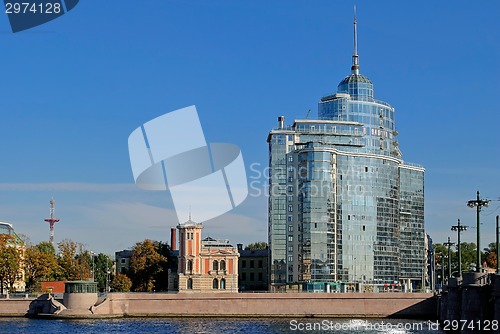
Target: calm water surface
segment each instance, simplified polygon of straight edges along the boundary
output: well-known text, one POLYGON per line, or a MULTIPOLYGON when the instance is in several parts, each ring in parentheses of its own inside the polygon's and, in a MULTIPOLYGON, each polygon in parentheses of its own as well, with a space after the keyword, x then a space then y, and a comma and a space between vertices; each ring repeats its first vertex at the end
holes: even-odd
POLYGON ((150 318, 146 319, 120 319, 66 320, 37 320, 21 318, 0 318, 0 333, 26 333, 30 334, 49 333, 64 333, 73 334, 94 333, 98 334, 111 333, 131 333, 135 334, 150 333, 210 333, 245 334, 249 333, 262 334, 285 333, 363 333, 367 334, 376 333, 404 334, 409 333, 444 333, 436 328, 436 324, 423 321, 378 319, 368 320, 336 319, 217 319, 209 318, 167 319, 163 318, 159 319, 150 318))

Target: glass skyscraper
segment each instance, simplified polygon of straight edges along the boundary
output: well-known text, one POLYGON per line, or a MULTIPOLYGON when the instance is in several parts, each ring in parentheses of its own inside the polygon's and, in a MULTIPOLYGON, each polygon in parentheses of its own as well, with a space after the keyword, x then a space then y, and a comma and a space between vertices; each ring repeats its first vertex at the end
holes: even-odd
POLYGON ((273 289, 296 285, 309 289, 324 291, 335 289, 342 291, 379 291, 400 289, 411 290, 424 286, 426 275, 424 217, 424 167, 403 162, 398 144, 394 109, 390 104, 375 99, 373 83, 360 73, 357 49, 356 19, 354 25, 354 50, 350 74, 339 83, 336 93, 321 98, 318 108, 318 119, 295 120, 291 126, 285 126, 284 116, 278 117, 278 127, 268 134, 270 175, 269 180, 268 229, 270 252, 270 281, 273 289))

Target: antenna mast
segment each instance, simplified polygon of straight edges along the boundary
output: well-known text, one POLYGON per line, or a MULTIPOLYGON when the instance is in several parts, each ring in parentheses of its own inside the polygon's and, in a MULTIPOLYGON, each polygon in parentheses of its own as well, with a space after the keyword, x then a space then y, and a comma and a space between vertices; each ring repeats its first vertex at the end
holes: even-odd
POLYGON ((50 218, 44 220, 44 221, 49 223, 50 227, 50 238, 49 240, 52 245, 54 245, 54 224, 57 222, 59 222, 59 219, 55 218, 54 217, 55 202, 53 198, 50 201, 50 218))
POLYGON ((357 26, 356 9, 356 5, 354 5, 354 47, 352 59, 352 65, 351 70, 353 74, 359 74, 359 62, 357 50, 357 26))

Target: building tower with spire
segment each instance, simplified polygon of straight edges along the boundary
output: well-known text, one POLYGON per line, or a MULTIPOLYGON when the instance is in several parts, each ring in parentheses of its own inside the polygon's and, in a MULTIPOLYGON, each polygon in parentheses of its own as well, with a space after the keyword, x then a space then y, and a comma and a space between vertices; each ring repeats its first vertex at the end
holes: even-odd
POLYGON ((374 99, 374 86, 368 78, 361 74, 357 45, 357 20, 354 14, 354 48, 352 59, 351 73, 340 82, 335 93, 322 97, 318 106, 318 119, 295 120, 291 126, 285 126, 283 116, 278 117, 278 127, 270 132, 267 139, 270 149, 269 210, 268 214, 271 275, 270 279, 272 290, 282 289, 287 284, 298 282, 306 289, 348 291, 381 291, 399 289, 411 290, 424 285, 426 277, 424 217, 424 167, 405 163, 398 145, 395 121, 395 110, 389 103, 374 99))

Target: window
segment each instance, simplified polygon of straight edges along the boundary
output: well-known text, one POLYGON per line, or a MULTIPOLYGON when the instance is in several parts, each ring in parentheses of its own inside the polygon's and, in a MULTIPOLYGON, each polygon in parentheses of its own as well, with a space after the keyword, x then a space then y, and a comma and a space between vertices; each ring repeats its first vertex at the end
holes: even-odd
POLYGON ((293 275, 289 275, 288 280, 289 282, 293 282, 293 275))
POLYGON ((246 272, 242 273, 241 278, 243 281, 246 281, 246 273, 244 273, 246 272))
POLYGON ((226 282, 224 278, 222 278, 220 282, 220 289, 226 289, 226 282))
POLYGON ((250 268, 254 268, 254 260, 250 260, 250 268))
POLYGON ((213 281, 213 289, 217 289, 219 288, 218 284, 218 280, 215 278, 213 281))
POLYGON ((251 274, 250 272, 250 281, 254 281, 255 279, 253 271, 251 274))
POLYGON ((187 265, 187 270, 188 272, 192 272, 193 268, 193 262, 192 260, 188 260, 187 265))
POLYGON ((264 273, 260 272, 258 274, 258 279, 259 281, 263 281, 263 274, 264 273))
POLYGON ((225 260, 221 260, 220 263, 220 269, 222 270, 226 270, 226 265, 225 260))
POLYGON ((289 232, 293 232, 293 225, 288 225, 288 230, 289 232))
POLYGON ((293 218, 290 214, 288 217, 288 222, 292 222, 293 220, 293 218))
POLYGON ((288 236, 288 240, 289 242, 293 242, 293 236, 288 236))
POLYGON ((293 262, 293 256, 291 255, 289 256, 288 257, 288 261, 289 263, 293 262))
POLYGON ((213 262, 213 270, 217 271, 219 267, 218 266, 218 262, 219 261, 215 260, 213 262))
POLYGON ((293 192, 293 186, 288 186, 288 192, 293 192))
POLYGON ((120 260, 121 264, 125 264, 126 263, 126 259, 125 258, 121 258, 120 260))
POLYGON ((246 268, 246 260, 242 260, 242 268, 246 268))
POLYGON ((289 163, 290 162, 293 162, 293 156, 290 155, 288 158, 289 163))
POLYGON ((193 282, 192 278, 189 278, 187 281, 187 289, 193 289, 193 282))
POLYGON ((263 261, 262 260, 258 260, 258 268, 263 268, 263 261))
POLYGON ((293 212, 293 205, 288 205, 288 210, 289 212, 293 212))

